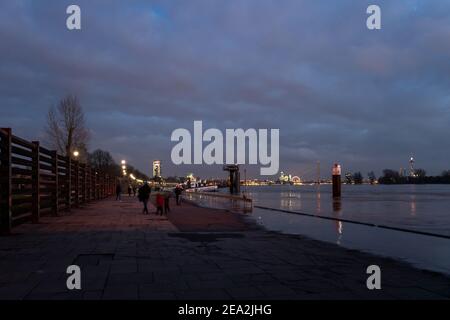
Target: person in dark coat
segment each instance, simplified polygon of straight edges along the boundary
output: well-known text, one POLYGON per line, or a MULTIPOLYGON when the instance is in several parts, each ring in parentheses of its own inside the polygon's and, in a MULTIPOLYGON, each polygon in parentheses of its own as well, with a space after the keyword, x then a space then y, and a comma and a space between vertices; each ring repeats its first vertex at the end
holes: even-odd
POLYGON ((130 185, 128 187, 128 193, 129 197, 131 197, 132 189, 130 185))
POLYGON ((183 189, 180 185, 177 185, 175 189, 176 203, 178 205, 180 205, 181 199, 181 197, 180 199, 183 189))
POLYGON ((151 192, 151 188, 146 181, 143 186, 140 189, 139 187, 138 195, 139 201, 143 202, 144 207, 143 212, 143 214, 149 214, 148 209, 147 207, 151 192))
POLYGON ((122 190, 120 183, 116 185, 116 201, 119 200, 121 200, 121 196, 122 190))
POLYGON ((170 211, 170 199, 171 195, 170 192, 166 192, 164 195, 164 213, 167 215, 170 211))

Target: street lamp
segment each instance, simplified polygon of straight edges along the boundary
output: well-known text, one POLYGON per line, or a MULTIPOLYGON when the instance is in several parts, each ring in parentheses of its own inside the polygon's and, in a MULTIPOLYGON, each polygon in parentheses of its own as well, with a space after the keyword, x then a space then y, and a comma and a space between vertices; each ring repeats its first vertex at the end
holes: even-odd
POLYGON ((121 165, 123 172, 123 176, 127 176, 126 167, 126 160, 121 160, 121 161, 122 167, 121 165))
POLYGON ((75 150, 73 153, 73 156, 76 158, 78 158, 79 154, 79 151, 75 150))

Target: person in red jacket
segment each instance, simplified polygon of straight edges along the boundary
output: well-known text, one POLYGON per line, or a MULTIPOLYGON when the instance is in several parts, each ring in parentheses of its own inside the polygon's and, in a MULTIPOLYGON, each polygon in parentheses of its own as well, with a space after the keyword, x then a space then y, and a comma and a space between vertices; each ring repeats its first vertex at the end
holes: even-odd
POLYGON ((164 215, 163 214, 164 198, 162 194, 160 193, 159 192, 156 196, 156 204, 157 210, 156 214, 160 213, 160 215, 164 215))

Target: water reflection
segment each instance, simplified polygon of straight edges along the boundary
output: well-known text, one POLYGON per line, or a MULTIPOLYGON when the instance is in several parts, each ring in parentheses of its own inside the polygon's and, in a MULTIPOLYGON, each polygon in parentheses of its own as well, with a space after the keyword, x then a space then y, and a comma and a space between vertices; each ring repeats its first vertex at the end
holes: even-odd
POLYGON ((320 185, 317 189, 316 196, 316 214, 319 215, 321 214, 321 200, 320 185))
MULTIPOLYGON (((340 198, 333 198, 332 206, 333 212, 333 217, 337 219, 341 218, 342 214, 342 202, 340 198)), ((338 236, 336 242, 339 246, 341 244, 341 240, 343 233, 343 225, 342 221, 336 219, 335 223, 338 236)))
POLYGON ((312 186, 291 186, 252 187, 251 190, 255 205, 277 208, 334 218, 336 221, 257 209, 254 216, 260 224, 271 230, 292 234, 302 234, 318 240, 327 241, 346 247, 406 260, 419 266, 450 274, 450 263, 449 240, 369 227, 350 223, 345 223, 345 237, 343 219, 417 230, 446 235, 450 235, 450 217, 448 209, 450 205, 450 185, 419 185, 415 186, 403 185, 343 185, 343 200, 333 199, 330 185, 312 186))
MULTIPOLYGON (((448 209, 450 205, 450 185, 418 185, 414 186, 406 185, 344 185, 342 201, 345 209, 340 211, 340 219, 348 219, 362 222, 387 225, 396 227, 409 228, 447 235, 450 235, 450 217, 448 209)), ((339 210, 333 210, 333 199, 330 185, 321 184, 320 189, 317 185, 311 186, 266 186, 248 188, 249 195, 253 200, 253 204, 263 206, 330 217, 339 212, 339 210)))
POLYGON ((295 192, 291 190, 288 191, 280 193, 280 208, 284 209, 291 210, 294 208, 298 210, 302 210, 301 193, 299 192, 295 192))
POLYGON ((414 194, 410 196, 410 212, 411 216, 415 217, 416 215, 416 209, 417 211, 416 204, 416 197, 414 194))

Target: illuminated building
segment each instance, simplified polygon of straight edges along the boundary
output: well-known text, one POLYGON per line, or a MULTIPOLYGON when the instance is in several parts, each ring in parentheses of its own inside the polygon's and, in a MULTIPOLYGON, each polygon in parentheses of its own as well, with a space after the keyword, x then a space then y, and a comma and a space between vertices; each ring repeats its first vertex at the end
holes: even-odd
POLYGON ((153 176, 154 178, 158 178, 161 177, 161 161, 159 160, 154 160, 153 163, 153 171, 152 169, 153 176))
POLYGON ((286 174, 282 171, 280 174, 279 181, 282 184, 286 184, 291 182, 291 175, 286 174))

